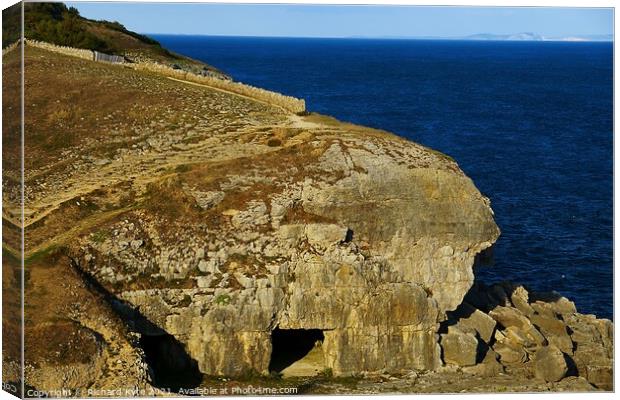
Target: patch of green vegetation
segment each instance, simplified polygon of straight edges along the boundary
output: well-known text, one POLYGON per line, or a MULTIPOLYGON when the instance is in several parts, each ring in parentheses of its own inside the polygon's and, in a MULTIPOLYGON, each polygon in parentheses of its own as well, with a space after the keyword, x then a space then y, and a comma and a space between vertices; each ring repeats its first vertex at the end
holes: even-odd
POLYGON ((103 20, 96 21, 101 24, 110 29, 118 31, 133 37, 147 44, 155 45, 159 46, 160 44, 159 42, 145 35, 140 34, 129 30, 123 25, 116 21, 112 21, 114 22, 103 20))
POLYGON ((186 294, 183 298, 178 304, 179 307, 188 307, 191 305, 192 301, 192 299, 190 295, 186 294))
POLYGON ((2 11, 3 24, 2 25, 2 46, 3 48, 15 42, 20 38, 21 34, 21 1, 3 10, 2 11))
POLYGON ((82 200, 78 200, 76 204, 80 207, 82 212, 93 213, 101 210, 101 207, 95 202, 89 199, 86 199, 82 200))
POLYGON ((75 144, 77 137, 73 132, 66 131, 64 132, 57 132, 53 135, 44 138, 44 142, 48 149, 53 150, 64 149, 72 146, 75 144))
POLYGON ((283 376, 282 372, 272 371, 270 371, 268 377, 270 379, 276 380, 280 380, 284 377, 283 376))
POLYGON ((43 249, 37 251, 31 254, 23 260, 25 265, 30 265, 34 263, 43 261, 59 255, 62 253, 63 248, 57 245, 53 244, 43 249))
POLYGON ((259 373, 256 370, 250 369, 246 370, 245 370, 239 378, 239 380, 247 382, 262 382, 267 381, 272 377, 271 375, 267 376, 264 376, 259 373))
POLYGON ((333 376, 333 370, 330 368, 326 368, 320 372, 319 375, 325 378, 332 378, 333 376))
MULTIPOLYGON (((159 42, 147 36, 129 30, 119 22, 102 20, 98 21, 91 20, 81 17, 77 8, 69 7, 62 3, 42 2, 25 2, 24 7, 24 34, 26 38, 48 42, 58 45, 95 50, 108 53, 119 53, 124 51, 109 40, 103 39, 88 28, 93 25, 109 30, 120 32, 136 39, 148 46, 153 46, 165 55, 174 58, 179 58, 162 48, 159 42)), ((21 2, 3 10, 3 39, 2 46, 5 47, 19 39, 21 32, 21 2)))
POLYGON ((176 178, 172 178, 159 182, 149 183, 144 197, 140 204, 144 208, 163 216, 171 220, 188 219, 198 218, 200 214, 201 210, 197 204, 195 199, 184 192, 181 181, 176 178))
POLYGON ((325 378, 330 382, 331 382, 339 384, 347 388, 354 389, 355 389, 362 378, 361 376, 357 375, 353 375, 351 376, 341 377, 325 378))
POLYGON ((181 164, 175 167, 175 172, 180 173, 188 172, 192 170, 193 168, 191 165, 187 164, 181 164))
POLYGON ((8 265, 9 263, 15 265, 20 265, 20 259, 21 261, 20 255, 15 253, 13 250, 8 248, 3 244, 2 251, 2 255, 3 263, 4 265, 8 265))
POLYGON ((24 4, 24 35, 28 38, 53 43, 58 45, 89 49, 101 51, 112 51, 111 46, 103 40, 87 30, 86 24, 86 20, 80 17, 78 10, 73 7, 68 7, 61 3, 31 3, 29 2, 24 4))
POLYGON ((128 207, 130 206, 137 207, 136 200, 137 194, 135 190, 133 189, 129 189, 129 190, 125 192, 121 195, 118 203, 119 207, 128 207))
POLYGON ((267 145, 270 147, 278 147, 282 145, 282 141, 280 139, 276 138, 272 138, 268 140, 267 145))
POLYGON ((108 237, 108 233, 104 230, 99 230, 92 235, 92 241, 99 244, 104 242, 107 238, 108 237))
POLYGON ((215 303, 219 305, 227 305, 230 303, 231 299, 231 297, 227 294, 220 294, 222 295, 218 295, 215 299, 215 303))
POLYGON ((228 259, 232 262, 235 262, 242 265, 246 265, 252 261, 255 261, 253 257, 251 257, 246 253, 247 254, 235 253, 231 253, 228 259))

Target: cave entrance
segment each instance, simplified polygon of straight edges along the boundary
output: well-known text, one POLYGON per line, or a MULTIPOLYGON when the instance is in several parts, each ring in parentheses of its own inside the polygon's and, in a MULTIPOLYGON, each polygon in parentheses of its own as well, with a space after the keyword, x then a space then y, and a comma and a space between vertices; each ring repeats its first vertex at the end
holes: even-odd
POLYGON ((184 346, 173 336, 169 334, 151 335, 142 334, 140 338, 140 345, 144 351, 146 360, 151 369, 153 382, 153 386, 165 390, 169 390, 173 392, 178 392, 182 389, 192 389, 197 387, 201 384, 203 377, 199 369, 196 361, 190 357, 185 350, 184 346))
POLYGON ((272 345, 272 353, 269 367, 269 371, 281 374, 284 376, 313 376, 318 374, 325 369, 325 364, 322 347, 324 339, 324 335, 322 331, 318 329, 283 329, 277 328, 272 331, 271 339, 272 345))

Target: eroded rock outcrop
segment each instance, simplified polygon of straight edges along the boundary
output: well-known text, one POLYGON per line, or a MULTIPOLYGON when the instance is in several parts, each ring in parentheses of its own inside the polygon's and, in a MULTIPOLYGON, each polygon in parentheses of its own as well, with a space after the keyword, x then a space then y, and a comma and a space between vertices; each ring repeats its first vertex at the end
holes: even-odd
POLYGON ((489 204, 451 159, 412 143, 383 134, 362 135, 339 128, 336 133, 319 135, 276 152, 246 161, 231 159, 214 170, 211 166, 199 167, 150 187, 152 200, 177 202, 167 206, 181 208, 174 220, 161 211, 163 207, 147 207, 125 214, 125 219, 101 228, 100 234, 83 237, 75 258, 81 267, 167 333, 182 342, 203 373, 217 375, 238 375, 253 371, 268 374, 272 351, 271 332, 277 327, 282 330, 322 330, 324 337, 322 346, 326 368, 341 376, 376 370, 433 369, 441 364, 437 330, 446 313, 459 305, 474 281, 472 266, 475 256, 493 243, 499 234, 489 204))
POLYGON ((444 361, 448 364, 463 366, 471 366, 471 348, 475 347, 478 360, 485 359, 472 368, 475 372, 492 376, 497 374, 497 364, 493 361, 498 360, 501 371, 508 370, 512 374, 548 382, 556 382, 577 376, 599 389, 613 390, 613 326, 612 321, 578 313, 573 302, 555 292, 547 293, 528 292, 525 286, 504 282, 489 286, 479 283, 474 285, 459 308, 450 314, 449 319, 443 323, 442 344, 444 361), (463 337, 468 333, 469 345, 455 355, 455 332, 459 333, 462 343, 467 342, 463 337))

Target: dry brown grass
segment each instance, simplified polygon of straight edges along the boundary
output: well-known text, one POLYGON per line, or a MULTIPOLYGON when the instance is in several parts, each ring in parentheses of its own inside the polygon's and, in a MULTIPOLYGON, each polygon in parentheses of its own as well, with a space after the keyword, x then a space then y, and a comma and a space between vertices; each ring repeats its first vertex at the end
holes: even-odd
POLYGON ((36 366, 40 364, 51 365, 65 365, 75 363, 87 363, 97 356, 100 351, 102 344, 96 333, 70 320, 63 320, 63 318, 58 318, 54 323, 38 325, 27 329, 25 345, 25 356, 29 364, 36 366))
POLYGON ((136 194, 127 181, 96 190, 86 195, 70 199, 60 205, 57 209, 41 219, 25 227, 25 237, 26 251, 30 252, 38 248, 45 248, 52 244, 62 245, 65 243, 60 239, 71 240, 67 234, 72 232, 78 234, 81 226, 86 230, 95 220, 97 225, 106 220, 106 216, 112 219, 122 210, 129 209, 136 204, 137 200, 136 194))
MULTIPOLYGON (((163 120, 161 110, 165 110, 169 125, 186 123, 188 104, 193 98, 183 94, 193 89, 169 91, 165 88, 174 84, 167 79, 151 74, 140 73, 126 68, 69 57, 26 46, 26 133, 27 168, 37 168, 61 160, 61 151, 90 143, 89 154, 97 156, 98 150, 91 145, 97 141, 108 144, 112 132, 115 140, 135 135, 134 127, 147 126, 153 121, 163 120), (62 73, 50 73, 50 71, 62 71, 62 73)), ((4 70, 7 81, 19 81, 19 69, 14 59, 4 70)))
POLYGON ((322 223, 334 223, 337 221, 332 218, 322 216, 305 211, 300 204, 296 204, 288 210, 281 222, 283 224, 299 224, 322 223))
POLYGON ((178 221, 183 220, 193 221, 200 217, 201 211, 194 198, 184 192, 181 181, 177 176, 166 178, 159 182, 148 184, 144 200, 141 203, 141 207, 155 214, 170 220, 178 221))
POLYGON ((3 56, 2 63, 2 112, 2 163, 5 177, 11 172, 16 177, 20 168, 21 128, 21 93, 20 76, 21 64, 18 50, 14 50, 3 56))
POLYGON ((5 363, 10 362, 19 363, 21 355, 20 353, 21 319, 21 305, 20 301, 21 295, 21 260, 10 252, 3 248, 2 255, 2 306, 3 310, 2 315, 2 344, 3 358, 5 363))
POLYGON ((26 363, 34 366, 44 363, 48 365, 63 365, 88 362, 98 355, 103 344, 99 335, 87 328, 75 319, 75 315, 71 314, 70 310, 87 310, 120 330, 124 329, 121 322, 100 294, 91 291, 76 271, 71 267, 70 260, 65 254, 64 249, 54 250, 33 259, 28 263, 26 276, 25 333, 25 349, 26 363))

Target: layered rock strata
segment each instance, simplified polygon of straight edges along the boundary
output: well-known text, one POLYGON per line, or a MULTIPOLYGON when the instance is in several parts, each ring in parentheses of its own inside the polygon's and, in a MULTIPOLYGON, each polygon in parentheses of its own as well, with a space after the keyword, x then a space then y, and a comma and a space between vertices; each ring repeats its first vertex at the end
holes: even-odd
POLYGON ((130 212, 123 221, 102 228, 106 238, 98 243, 89 236, 83 237, 75 262, 148 319, 183 343, 204 374, 237 376, 252 371, 268 374, 272 350, 271 332, 276 328, 287 330, 321 330, 324 335, 323 349, 326 368, 341 376, 376 370, 433 369, 441 363, 436 331, 446 312, 456 308, 474 281, 472 265, 477 254, 492 244, 498 234, 488 202, 450 159, 403 140, 387 137, 360 137, 343 130, 336 135, 312 136, 299 144, 253 160, 250 167, 231 173, 228 167, 213 173, 209 167, 181 175, 152 189, 156 197, 172 192, 182 193, 185 204, 170 207, 195 207, 195 219, 181 223, 161 215, 157 209, 130 212))

